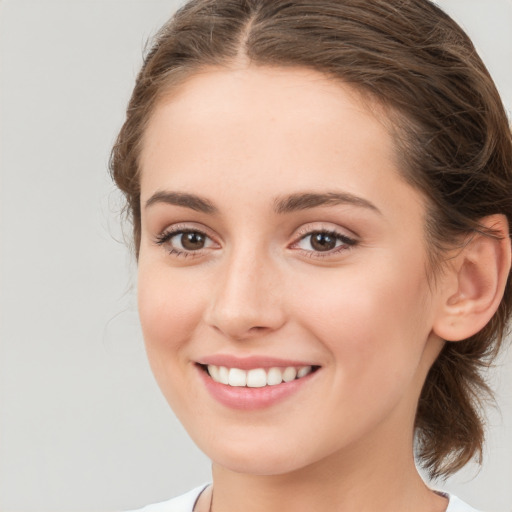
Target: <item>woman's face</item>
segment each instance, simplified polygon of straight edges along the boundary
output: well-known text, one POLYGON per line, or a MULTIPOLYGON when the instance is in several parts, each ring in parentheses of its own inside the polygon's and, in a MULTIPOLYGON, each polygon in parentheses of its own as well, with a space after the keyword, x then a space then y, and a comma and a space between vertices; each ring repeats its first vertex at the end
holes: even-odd
POLYGON ((428 286, 424 223, 425 206, 421 196, 400 177, 389 133, 352 90, 311 70, 250 67, 237 70, 211 69, 195 75, 158 105, 147 128, 141 158, 142 233, 138 283, 140 316, 150 363, 164 395, 196 443, 215 463, 233 470, 258 474, 286 473, 328 458, 349 460, 371 450, 411 449, 414 414, 423 380, 442 343, 432 330, 439 297, 428 286))

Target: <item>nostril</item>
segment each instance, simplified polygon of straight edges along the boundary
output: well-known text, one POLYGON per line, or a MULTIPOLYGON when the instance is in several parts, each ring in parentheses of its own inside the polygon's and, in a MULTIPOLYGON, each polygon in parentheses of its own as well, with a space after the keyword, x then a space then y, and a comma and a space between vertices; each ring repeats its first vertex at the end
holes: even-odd
MULTIPOLYGON (((205 322, 223 335, 234 340, 244 340, 265 335, 280 328, 285 322, 285 318, 282 310, 278 307, 268 306, 253 306, 242 301, 241 305, 239 300, 234 307, 232 303, 228 304, 216 301, 208 309, 205 314, 205 322)), ((228 302, 225 298, 223 302, 228 302)))

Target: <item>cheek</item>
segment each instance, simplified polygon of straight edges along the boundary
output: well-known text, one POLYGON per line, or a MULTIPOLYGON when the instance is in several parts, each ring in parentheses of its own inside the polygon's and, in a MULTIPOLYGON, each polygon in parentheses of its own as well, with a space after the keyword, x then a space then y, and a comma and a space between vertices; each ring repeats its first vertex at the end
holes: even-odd
POLYGON ((182 399, 191 367, 189 353, 190 341, 201 317, 203 308, 201 297, 198 297, 197 287, 191 285, 186 273, 176 273, 167 268, 145 266, 139 262, 138 283, 138 299, 139 313, 148 360, 155 378, 169 404, 178 416, 190 414, 189 405, 182 399))
POLYGON ((202 302, 198 296, 197 287, 191 285, 185 273, 174 273, 167 269, 147 269, 139 264, 138 283, 138 302, 140 319, 148 354, 150 360, 159 354, 170 353, 177 357, 181 348, 185 346, 201 317, 202 311, 202 302))
POLYGON ((366 375, 369 380, 387 379, 396 381, 396 373, 409 373, 421 356, 422 349, 430 330, 430 315, 427 297, 428 286, 421 266, 414 261, 386 263, 381 259, 378 271, 359 271, 354 268, 342 269, 334 274, 327 274, 319 280, 318 275, 314 281, 302 280, 299 293, 295 294, 300 319, 314 335, 326 345, 333 357, 342 362, 341 369, 347 374, 366 375), (383 377, 379 368, 386 368, 386 373, 383 377))

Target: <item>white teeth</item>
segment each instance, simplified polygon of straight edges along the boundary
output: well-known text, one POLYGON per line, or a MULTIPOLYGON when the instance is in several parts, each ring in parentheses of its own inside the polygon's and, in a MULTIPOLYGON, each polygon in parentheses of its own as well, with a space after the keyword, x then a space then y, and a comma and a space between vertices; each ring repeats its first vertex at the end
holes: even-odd
POLYGON ((312 368, 311 366, 307 366, 305 367, 301 367, 297 372, 297 378, 301 378, 307 375, 312 372, 312 368))
POLYGON ((229 384, 229 370, 225 367, 219 367, 219 378, 218 382, 227 385, 229 384))
POLYGON ((267 376, 265 370, 260 368, 261 369, 252 369, 247 372, 247 386, 255 388, 258 387, 264 387, 267 383, 267 376))
POLYGON ((297 375, 297 370, 293 367, 288 367, 284 370, 283 375, 283 379, 285 382, 289 382, 295 379, 297 375))
POLYGON ((282 377, 282 373, 280 369, 278 368, 270 368, 267 375, 267 384, 271 386, 281 384, 283 380, 282 377))
POLYGON ((229 385, 236 387, 242 387, 246 386, 247 380, 247 372, 243 370, 236 368, 231 368, 229 371, 229 385))
POLYGON ((207 365, 208 373, 215 382, 235 387, 246 387, 257 388, 267 386, 273 386, 307 376, 313 370, 312 366, 294 367, 279 368, 274 366, 267 371, 262 368, 257 368, 246 371, 238 368, 228 368, 223 366, 207 365))
POLYGON ((216 382, 220 382, 219 367, 212 365, 208 365, 208 371, 214 381, 215 380, 216 382))

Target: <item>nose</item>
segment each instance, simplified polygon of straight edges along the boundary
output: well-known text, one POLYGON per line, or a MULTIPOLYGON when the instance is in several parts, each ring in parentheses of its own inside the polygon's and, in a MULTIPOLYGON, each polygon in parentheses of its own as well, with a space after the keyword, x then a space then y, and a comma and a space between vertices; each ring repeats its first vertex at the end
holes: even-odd
POLYGON ((216 274, 214 289, 204 318, 209 325, 227 337, 233 340, 245 340, 264 335, 277 330, 285 323, 285 317, 282 298, 282 285, 279 274, 270 257, 261 255, 257 256, 249 251, 237 251, 225 262, 220 273, 216 274))

